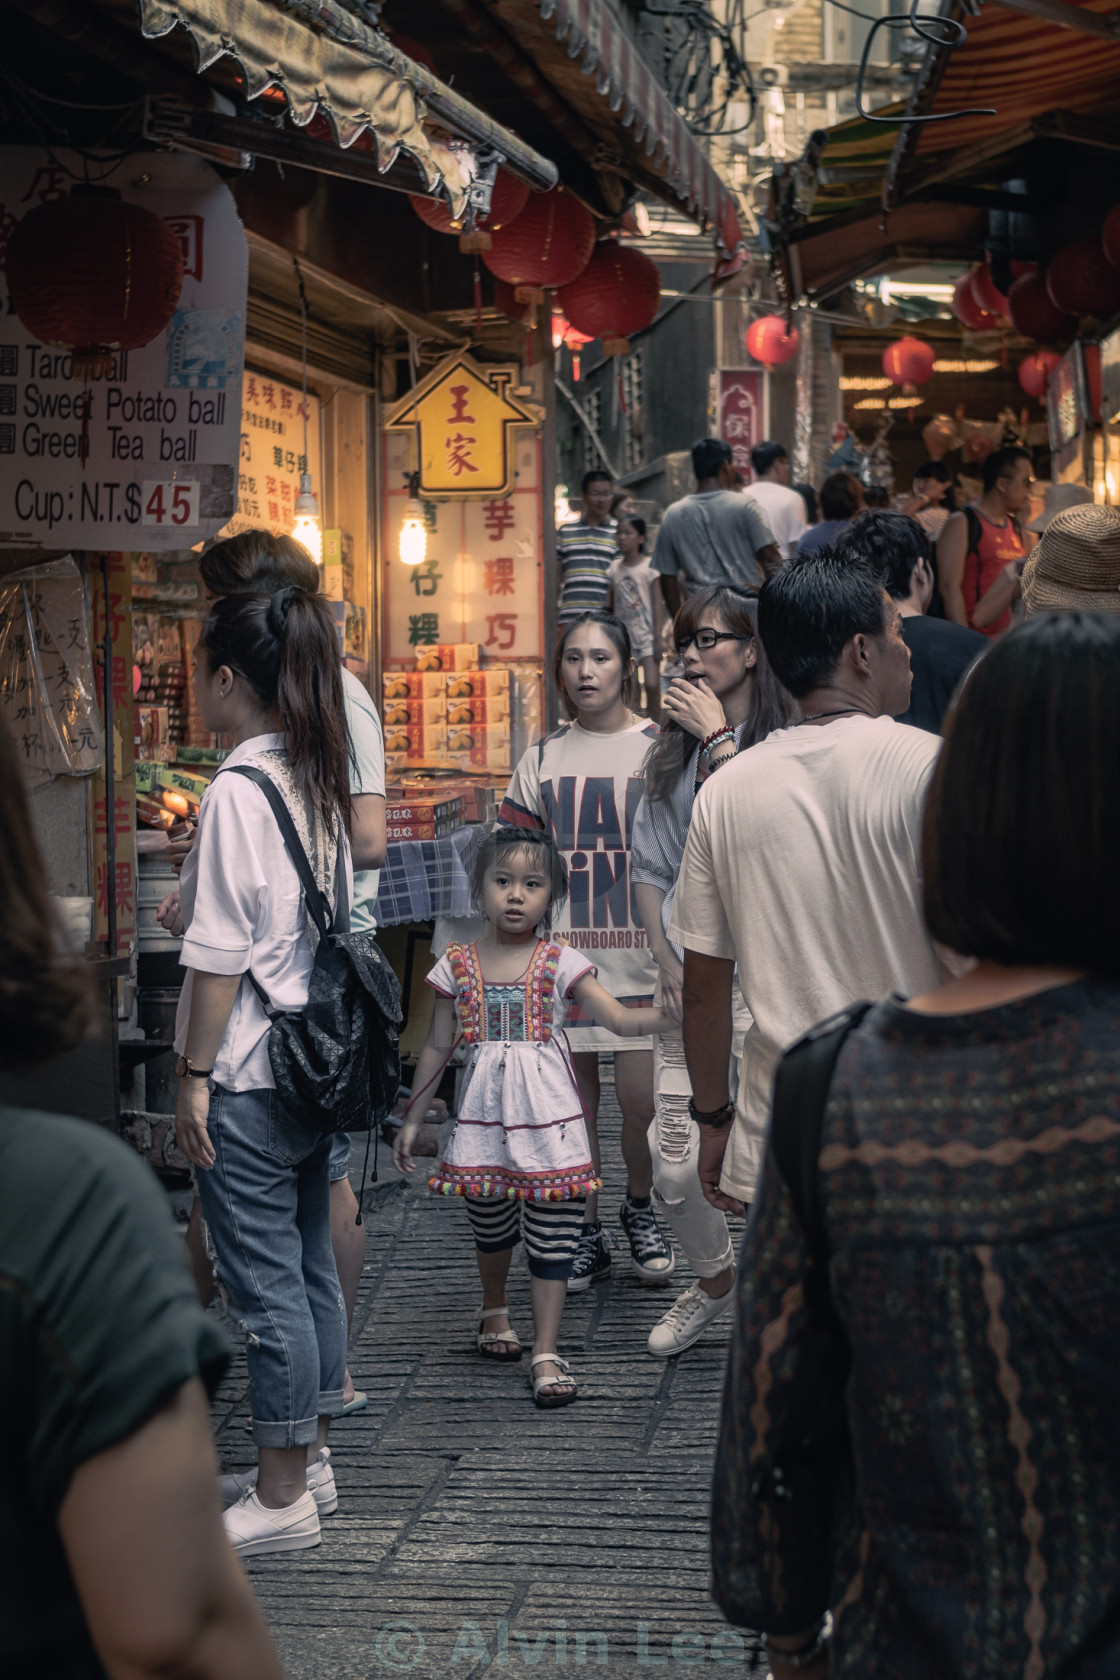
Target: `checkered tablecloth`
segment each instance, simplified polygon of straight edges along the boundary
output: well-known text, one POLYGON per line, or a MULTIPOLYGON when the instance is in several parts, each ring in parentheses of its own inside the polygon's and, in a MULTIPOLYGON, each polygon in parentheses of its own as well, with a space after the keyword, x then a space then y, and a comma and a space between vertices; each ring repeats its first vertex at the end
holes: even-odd
POLYGON ((434 919, 439 916, 464 917, 474 910, 469 877, 486 829, 479 823, 455 830, 450 836, 432 841, 390 842, 381 871, 378 896, 374 913, 379 927, 434 919))

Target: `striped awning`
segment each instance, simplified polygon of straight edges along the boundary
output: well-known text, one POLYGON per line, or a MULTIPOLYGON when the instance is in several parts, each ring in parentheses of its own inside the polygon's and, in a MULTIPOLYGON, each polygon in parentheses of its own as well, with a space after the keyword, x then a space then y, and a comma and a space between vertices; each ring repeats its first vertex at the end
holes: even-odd
POLYGON ((270 92, 282 93, 290 119, 297 127, 330 133, 341 148, 375 148, 379 170, 388 171, 400 153, 408 154, 421 171, 429 192, 444 192, 455 215, 462 211, 471 177, 471 163, 447 139, 448 133, 478 147, 493 147, 508 166, 540 189, 554 184, 558 173, 552 164, 396 48, 387 37, 332 0, 139 0, 143 35, 156 39, 181 26, 194 41, 201 73, 225 56, 235 61, 242 72, 250 101, 270 92))
MULTIPOLYGON (((712 165, 704 145, 691 131, 633 40, 632 25, 621 16, 611 0, 538 0, 541 17, 555 24, 556 38, 593 84, 616 118, 616 131, 640 151, 677 200, 710 227, 725 258, 733 258, 745 251, 745 238, 740 223, 736 199, 712 165)), ((510 8, 503 8, 502 23, 517 34, 517 20, 510 8)))

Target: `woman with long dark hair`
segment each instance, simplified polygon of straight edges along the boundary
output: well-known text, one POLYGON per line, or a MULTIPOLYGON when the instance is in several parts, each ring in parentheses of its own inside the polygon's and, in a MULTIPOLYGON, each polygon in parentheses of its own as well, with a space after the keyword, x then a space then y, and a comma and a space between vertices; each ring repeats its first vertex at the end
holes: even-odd
MULTIPOLYGON (((652 1004, 656 972, 643 929, 634 914, 630 884, 630 826, 642 789, 642 765, 658 727, 635 713, 634 662, 629 635, 621 620, 599 610, 582 614, 562 630, 555 654, 554 677, 568 721, 528 750, 516 767, 498 816, 503 823, 547 830, 562 855, 570 880, 570 893, 555 923, 576 952, 590 952, 601 984, 614 998, 633 1008, 652 1004)), ((621 1147, 627 1171, 627 1194, 619 1212, 634 1271, 641 1282, 654 1286, 666 1283, 676 1260, 657 1223, 651 1201, 652 1170, 646 1136, 653 1111, 651 1039, 621 1038, 576 1006, 564 1024, 583 1101, 595 1165, 601 1165, 597 1129, 600 1052, 613 1053, 616 1093, 622 1113, 621 1147)), ((598 1216, 597 1190, 587 1196, 586 1218, 567 1288, 577 1293, 610 1275, 610 1245, 598 1216)))
POLYGON ((791 1050, 776 1070, 773 1137, 744 1251, 714 1491, 713 1552, 716 1597, 732 1622, 767 1632, 774 1680, 961 1680, 1013 1675, 1097 1680, 1120 1672, 1120 1439, 1115 1422, 1120 1339, 1120 777, 1120 620, 1074 613, 1032 619, 996 643, 965 679, 929 789, 922 844, 923 901, 931 935, 977 962, 968 973, 916 997, 878 1002, 844 1039, 830 1079, 817 1057, 827 1026, 791 1050))
POLYGON ((233 769, 252 765, 271 778, 288 807, 319 886, 333 907, 353 886, 347 825, 350 813, 350 753, 335 632, 327 601, 289 585, 270 595, 227 596, 214 604, 200 634, 193 691, 206 728, 232 737, 235 747, 202 801, 197 844, 182 869, 181 898, 186 931, 181 960, 190 972, 182 992, 175 1044, 180 1054, 176 1136, 192 1164, 221 1279, 245 1332, 258 1472, 223 1479, 226 1529, 235 1548, 245 1554, 303 1549, 320 1543, 320 1519, 338 1506, 326 1437, 330 1419, 342 1412, 347 1319, 331 1247, 328 1174, 331 1139, 279 1113, 269 1056, 270 1011, 298 1011, 306 1002, 315 938, 296 870, 264 791, 233 769))
MULTIPOLYGON (((664 701, 664 722, 646 760, 646 788, 635 818, 632 841, 632 877, 635 901, 659 970, 659 993, 677 1028, 655 1038, 655 1113, 649 1135, 654 1171, 654 1196, 698 1278, 652 1331, 647 1347, 655 1357, 668 1357, 693 1344, 712 1320, 730 1304, 733 1278, 732 1248, 725 1215, 705 1199, 697 1172, 698 1128, 687 1111, 691 1094, 679 1025, 681 1019, 682 955, 665 936, 694 802, 703 782, 737 754, 791 721, 794 704, 767 664, 757 633, 757 595, 728 585, 712 585, 693 593, 677 614, 672 631, 685 676, 672 682, 664 701)), ((750 1020, 736 991, 736 1054, 750 1020)), ((740 1163, 752 1180, 751 1163, 740 1163)))

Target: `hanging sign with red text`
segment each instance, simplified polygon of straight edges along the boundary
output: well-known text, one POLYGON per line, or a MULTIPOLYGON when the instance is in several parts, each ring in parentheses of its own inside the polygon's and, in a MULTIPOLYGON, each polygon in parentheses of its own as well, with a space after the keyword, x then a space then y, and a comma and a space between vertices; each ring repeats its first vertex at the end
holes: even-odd
POLYGON ((754 481, 750 450, 767 437, 766 400, 766 374, 760 369, 719 369, 712 374, 710 406, 713 412, 714 434, 727 442, 731 447, 733 464, 743 475, 747 483, 754 481))
POLYGON ((539 418, 509 394, 520 375, 517 366, 480 365, 461 353, 445 360, 390 412, 385 426, 387 430, 412 431, 418 441, 413 456, 419 467, 419 492, 424 497, 492 499, 505 496, 511 488, 513 472, 512 438, 515 427, 539 425, 539 418))
MULTIPOLYGON (((75 153, 14 146, 0 148, 0 545, 130 551, 187 549, 220 530, 236 506, 248 268, 246 239, 231 193, 208 163, 184 154, 147 154, 126 158, 98 180, 163 219, 179 239, 185 261, 181 293, 170 323, 143 349, 117 350, 108 375, 87 381, 75 376, 69 353, 35 339, 11 310, 3 275, 3 247, 23 216, 39 205, 63 199, 86 171, 75 153)), ((69 259, 81 270, 83 251, 75 249, 69 259)))

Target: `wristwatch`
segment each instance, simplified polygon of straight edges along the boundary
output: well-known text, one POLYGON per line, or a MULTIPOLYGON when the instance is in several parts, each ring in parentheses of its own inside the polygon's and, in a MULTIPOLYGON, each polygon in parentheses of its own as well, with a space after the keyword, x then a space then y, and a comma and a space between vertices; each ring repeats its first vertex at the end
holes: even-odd
POLYGON ((185 1056, 180 1056, 176 1063, 175 1070, 177 1077, 182 1078, 208 1079, 212 1077, 213 1069, 199 1069, 193 1066, 190 1060, 185 1056))
POLYGON ((691 1098, 688 1106, 690 1116, 694 1122, 708 1126, 714 1130, 721 1130, 728 1126, 734 1118, 735 1106, 730 1100, 718 1110, 708 1112, 697 1109, 691 1098))

